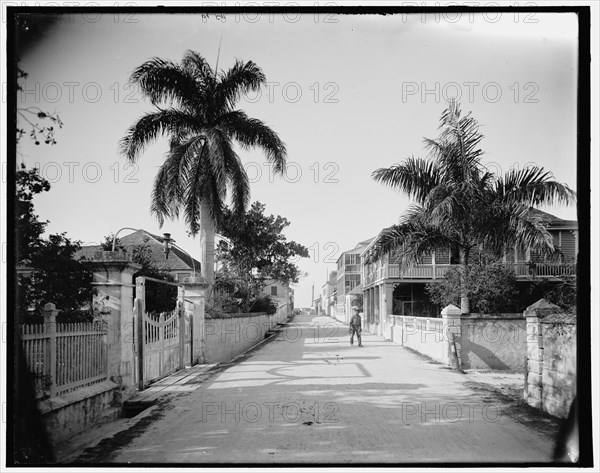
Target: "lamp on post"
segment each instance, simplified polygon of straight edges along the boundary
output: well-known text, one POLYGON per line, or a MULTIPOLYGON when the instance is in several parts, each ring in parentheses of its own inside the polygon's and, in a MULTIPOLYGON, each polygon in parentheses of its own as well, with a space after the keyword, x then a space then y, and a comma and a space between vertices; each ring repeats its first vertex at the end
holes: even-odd
POLYGON ((175 240, 172 239, 170 233, 163 233, 163 250, 165 253, 166 259, 168 259, 168 255, 172 246, 176 248, 184 253, 189 257, 192 264, 193 272, 193 276, 195 279, 196 274, 194 258, 186 251, 182 249, 182 248, 175 244, 175 240))
POLYGON ((171 234, 169 233, 163 233, 163 250, 165 254, 165 259, 168 259, 168 257, 170 250, 171 234))

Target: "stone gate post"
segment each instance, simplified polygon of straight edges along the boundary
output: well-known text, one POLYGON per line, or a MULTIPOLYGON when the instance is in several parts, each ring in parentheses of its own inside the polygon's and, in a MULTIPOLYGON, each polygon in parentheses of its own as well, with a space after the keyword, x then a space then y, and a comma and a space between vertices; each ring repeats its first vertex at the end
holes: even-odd
POLYGON ((525 310, 524 315, 526 319, 527 353, 527 367, 525 383, 524 397, 527 403, 532 406, 538 408, 542 408, 543 400, 543 378, 544 352, 542 326, 542 321, 544 317, 560 310, 560 308, 544 299, 540 299, 525 310))
POLYGON ((201 276, 184 278, 185 296, 186 304, 193 304, 192 329, 192 358, 193 364, 204 363, 205 361, 204 349, 205 345, 205 313, 206 295, 209 285, 201 276))
POLYGON ((135 286, 132 282, 133 273, 141 269, 142 265, 131 262, 131 255, 124 252, 95 252, 93 259, 85 262, 93 272, 93 285, 98 289, 93 301, 96 307, 104 308, 104 317, 108 325, 108 378, 121 387, 121 401, 125 400, 133 395, 136 389, 134 375, 134 345, 133 292, 135 286))

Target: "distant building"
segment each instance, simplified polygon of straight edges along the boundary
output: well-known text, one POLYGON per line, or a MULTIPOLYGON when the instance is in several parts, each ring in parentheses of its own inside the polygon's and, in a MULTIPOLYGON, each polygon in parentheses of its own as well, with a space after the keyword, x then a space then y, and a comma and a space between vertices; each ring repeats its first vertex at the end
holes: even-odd
POLYGON ((352 299, 350 292, 362 284, 362 269, 361 254, 368 245, 372 242, 373 238, 360 242, 353 248, 342 253, 337 261, 337 300, 335 313, 335 317, 339 320, 346 322, 350 321, 352 299))
POLYGON ((316 316, 317 315, 322 315, 322 297, 319 295, 313 302, 313 310, 316 316))
POLYGON ((328 281, 322 286, 321 297, 322 310, 324 314, 328 316, 332 316, 335 311, 335 308, 337 296, 337 271, 331 271, 329 274, 328 281))

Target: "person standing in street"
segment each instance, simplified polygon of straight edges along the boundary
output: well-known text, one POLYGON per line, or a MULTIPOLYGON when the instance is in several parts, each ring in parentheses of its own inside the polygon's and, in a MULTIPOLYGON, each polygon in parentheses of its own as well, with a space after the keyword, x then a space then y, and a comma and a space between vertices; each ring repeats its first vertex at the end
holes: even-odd
POLYGON ((353 314, 350 321, 350 326, 349 330, 350 338, 350 344, 353 345, 354 341, 354 334, 356 334, 359 347, 362 347, 362 337, 361 339, 362 323, 361 318, 359 314, 359 310, 357 306, 353 306, 352 309, 353 314))

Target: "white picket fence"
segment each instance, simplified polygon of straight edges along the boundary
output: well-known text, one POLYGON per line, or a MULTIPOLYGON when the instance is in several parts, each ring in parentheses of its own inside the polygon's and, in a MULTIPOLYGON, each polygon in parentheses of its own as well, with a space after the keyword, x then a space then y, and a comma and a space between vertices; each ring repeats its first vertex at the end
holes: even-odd
POLYGON ((44 324, 20 325, 20 332, 22 349, 30 371, 34 376, 37 397, 54 397, 79 388, 101 382, 107 379, 108 367, 108 352, 107 348, 108 326, 102 322, 56 324, 56 311, 54 304, 46 304, 44 311, 44 324))

